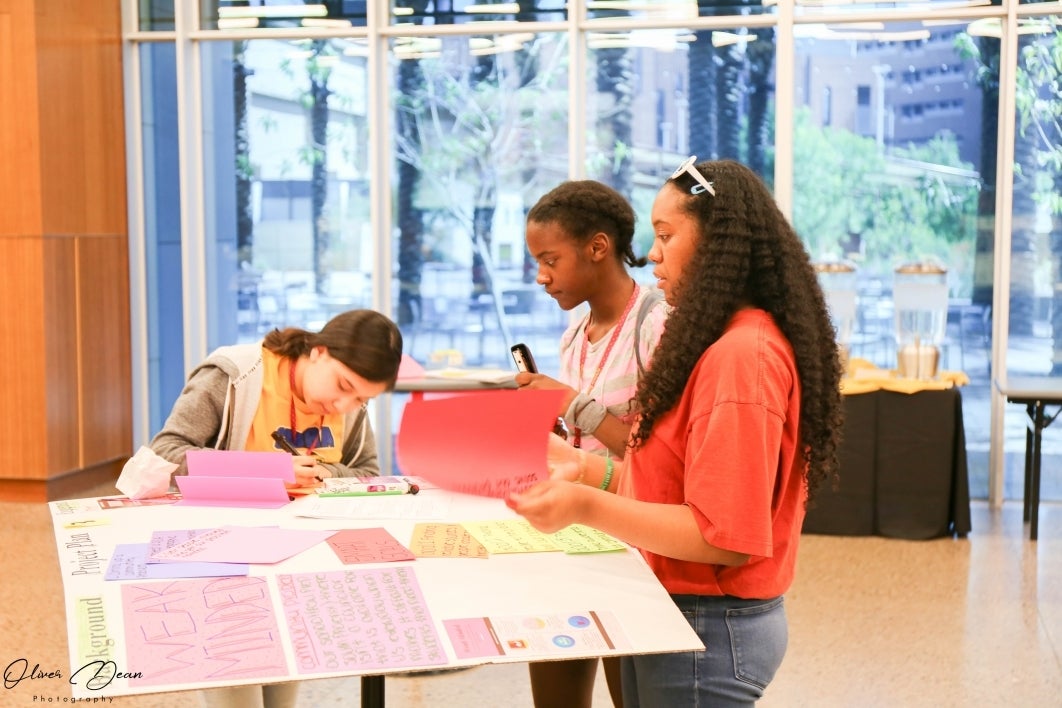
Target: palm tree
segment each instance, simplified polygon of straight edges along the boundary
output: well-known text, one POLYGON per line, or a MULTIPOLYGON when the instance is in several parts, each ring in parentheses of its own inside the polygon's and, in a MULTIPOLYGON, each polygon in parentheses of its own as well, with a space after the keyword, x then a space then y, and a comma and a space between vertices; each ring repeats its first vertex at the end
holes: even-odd
MULTIPOLYGON (((415 206, 414 198, 421 175, 418 168, 412 161, 397 159, 396 219, 399 230, 398 255, 399 300, 397 307, 397 320, 400 325, 413 324, 422 315, 421 283, 424 263, 423 248, 424 225, 422 211, 415 206)), ((424 87, 424 75, 418 58, 408 56, 399 62, 396 84, 397 94, 394 99, 396 110, 396 133, 399 140, 415 153, 420 152, 420 135, 416 125, 416 103, 414 97, 420 94, 424 87)), ((428 0, 395 0, 396 7, 412 8, 413 13, 409 20, 416 24, 421 24, 428 7, 428 0)))
POLYGON ((629 49, 621 48, 599 48, 595 54, 597 62, 596 89, 599 93, 611 95, 611 107, 601 124, 602 136, 601 144, 611 146, 612 155, 605 180, 630 201, 633 192, 632 115, 632 66, 629 49))
POLYGON ((770 183, 773 179, 773 166, 769 157, 769 146, 773 145, 773 137, 770 133, 772 122, 769 112, 770 98, 773 84, 772 75, 775 55, 774 28, 757 28, 751 33, 754 39, 746 45, 746 58, 748 62, 748 102, 747 155, 746 162, 751 169, 770 183))
POLYGON ((716 86, 716 110, 718 118, 716 152, 718 158, 741 160, 741 123, 744 94, 742 83, 745 65, 743 47, 743 43, 736 43, 723 47, 717 48, 716 58, 717 68, 715 76, 716 86))
MULTIPOLYGON (((423 247, 424 224, 422 211, 415 205, 414 197, 419 180, 419 170, 412 162, 397 159, 396 219, 399 231, 398 252, 399 299, 397 305, 397 322, 401 325, 414 324, 422 312, 422 298, 420 289, 424 262, 423 247)), ((396 132, 402 140, 413 146, 419 146, 419 132, 415 127, 416 118, 407 99, 423 88, 424 79, 419 60, 415 58, 406 58, 399 62, 397 75, 396 118, 396 132)))
POLYGON ((327 137, 329 117, 328 99, 332 92, 328 85, 332 70, 330 65, 321 59, 331 53, 328 40, 317 39, 312 42, 310 59, 308 63, 311 136, 312 143, 308 152, 312 168, 311 179, 311 208, 314 251, 313 262, 316 292, 322 295, 326 280, 330 231, 326 211, 328 190, 327 137))
POLYGON ((234 41, 233 46, 233 90, 235 134, 234 139, 236 190, 236 225, 237 265, 241 267, 249 266, 253 261, 253 221, 251 207, 251 199, 253 171, 250 161, 250 144, 248 122, 247 79, 254 72, 245 65, 247 41, 234 41))
MULTIPOLYGON (((975 268, 975 273, 979 271, 991 274, 992 270, 990 266, 994 259, 994 234, 998 131, 1000 41, 992 38, 975 38, 964 34, 959 37, 959 55, 974 60, 976 67, 976 78, 982 92, 981 111, 982 139, 979 170, 982 182, 977 209, 977 231, 975 245, 975 260, 988 262, 989 267, 975 268)), ((988 279, 979 281, 975 278, 972 294, 972 302, 987 307, 991 306, 993 299, 993 284, 990 274, 988 279)))
POLYGON ((695 40, 690 45, 688 53, 689 93, 689 138, 690 152, 702 160, 717 158, 718 114, 715 49, 711 41, 711 31, 702 30, 695 33, 695 40))

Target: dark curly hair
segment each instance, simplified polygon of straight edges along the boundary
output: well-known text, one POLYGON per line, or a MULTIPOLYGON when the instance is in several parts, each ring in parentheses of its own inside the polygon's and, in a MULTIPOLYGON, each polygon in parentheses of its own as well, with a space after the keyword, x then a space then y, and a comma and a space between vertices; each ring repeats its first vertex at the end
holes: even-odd
POLYGON ((635 227, 635 212, 629 203, 619 192, 605 184, 593 180, 565 181, 542 196, 529 211, 526 218, 528 222, 546 223, 556 223, 579 243, 586 243, 595 233, 604 232, 614 241, 616 255, 633 268, 646 265, 646 258, 634 256, 632 245, 635 227))
MULTIPOLYGON (((840 389, 841 367, 839 354, 824 297, 806 249, 777 206, 772 194, 754 172, 739 163, 728 160, 700 162, 695 168, 714 185, 715 196, 703 193, 684 198, 684 209, 700 226, 698 245, 684 269, 678 297, 648 371, 639 384, 637 397, 642 416, 633 441, 637 447, 648 439, 656 422, 676 405, 699 358, 719 338, 737 310, 748 305, 768 311, 793 348, 801 388, 800 433, 806 462, 809 498, 824 479, 836 479, 838 466, 837 453, 843 416, 840 389)), ((686 172, 667 181, 663 189, 677 189, 688 195, 697 182, 686 172)))
POLYGON ((297 328, 275 329, 267 334, 262 345, 276 354, 293 359, 309 353, 314 347, 323 346, 328 350, 329 355, 339 361, 352 371, 371 382, 386 384, 389 391, 393 389, 396 381, 402 353, 402 335, 396 324, 383 314, 370 309, 358 309, 341 313, 328 321, 318 333, 297 328))

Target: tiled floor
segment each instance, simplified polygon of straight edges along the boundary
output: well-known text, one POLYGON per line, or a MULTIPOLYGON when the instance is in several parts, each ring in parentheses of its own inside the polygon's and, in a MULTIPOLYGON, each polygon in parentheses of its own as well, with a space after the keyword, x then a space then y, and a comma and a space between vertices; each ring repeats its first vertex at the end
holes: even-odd
MULTIPOLYGON (((1021 522, 1020 504, 1009 504, 1000 512, 976 502, 973 507, 974 532, 968 538, 917 541, 808 535, 803 539, 797 579, 786 600, 790 619, 790 646, 785 662, 761 705, 769 707, 898 706, 1062 706, 1062 505, 1046 504, 1041 508, 1039 541, 1030 543, 1021 522)), ((68 666, 59 574, 49 514, 44 504, 0 503, 4 537, 0 549, 3 578, 0 594, 0 664, 7 665, 22 657, 45 672, 68 666)), ((387 706, 407 708, 417 706, 493 708, 531 707, 525 665, 503 665, 429 675, 389 677, 386 681, 387 706)), ((0 706, 62 705, 70 696, 65 680, 40 678, 0 690, 0 706)), ((300 694, 300 707, 360 705, 360 679, 305 681, 300 694)), ((189 692, 118 698, 112 703, 123 708, 189 708, 200 705, 197 693, 189 692)), ((595 707, 610 706, 603 680, 599 680, 595 707)))

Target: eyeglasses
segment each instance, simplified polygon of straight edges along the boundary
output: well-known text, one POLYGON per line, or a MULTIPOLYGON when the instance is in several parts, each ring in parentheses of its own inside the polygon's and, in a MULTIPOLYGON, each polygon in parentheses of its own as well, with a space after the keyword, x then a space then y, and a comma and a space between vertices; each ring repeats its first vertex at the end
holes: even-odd
POLYGON ((706 192, 713 196, 717 195, 712 184, 694 167, 697 159, 695 155, 690 155, 674 172, 669 179, 674 180, 686 172, 695 179, 698 184, 693 185, 690 189, 690 194, 696 195, 706 192))

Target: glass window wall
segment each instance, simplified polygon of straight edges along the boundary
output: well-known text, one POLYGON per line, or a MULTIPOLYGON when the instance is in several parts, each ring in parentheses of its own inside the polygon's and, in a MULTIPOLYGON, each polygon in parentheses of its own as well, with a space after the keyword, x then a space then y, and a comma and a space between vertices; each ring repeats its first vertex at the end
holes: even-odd
MULTIPOLYGON (((149 389, 148 435, 158 430, 190 367, 217 345, 256 340, 274 326, 318 327, 332 315, 355 306, 381 308, 401 324, 408 353, 427 365, 509 366, 509 344, 526 341, 544 370, 556 368, 557 342, 569 319, 537 285, 523 241, 524 214, 540 195, 564 179, 597 178, 629 196, 639 217, 635 249, 644 254, 651 240, 648 212, 659 185, 685 156, 738 159, 771 183, 816 260, 842 259, 854 264, 859 301, 850 343, 852 354, 889 368, 897 366, 892 285, 897 264, 931 259, 945 266, 948 301, 940 367, 967 373, 964 407, 973 496, 988 496, 988 451, 1001 407, 990 386, 993 370, 1061 376, 1062 311, 1057 64, 1060 11, 1021 4, 1015 20, 1002 3, 616 2, 542 0, 490 3, 397 0, 379 7, 361 3, 205 2, 175 20, 173 3, 126 1, 136 10, 127 40, 140 56, 129 94, 143 115, 135 129, 143 164, 130 183, 146 205, 133 233, 145 276, 132 298, 147 302, 148 376, 137 386, 149 389), (1010 315, 1001 360, 992 362, 993 310, 1002 300, 1010 315), (1001 299, 995 287, 997 240, 1010 255, 1010 278, 1001 299), (1013 127, 998 117, 999 99, 1012 75, 1017 106, 1013 127), (1013 191, 996 162, 1008 140, 1014 141, 1013 191), (997 203, 1013 213, 1011 233, 999 228, 997 203), (167 41, 152 43, 141 32, 164 31, 167 41), (1020 49, 1015 57, 1004 50, 1013 35, 1020 49)), ((1005 412, 1006 497, 1019 495, 1021 475, 1014 470, 1024 446, 1019 411, 1005 412)), ((1049 429, 1044 454, 1062 456, 1055 430, 1049 429)), ((383 436, 394 428, 400 407, 377 422, 383 436)), ((1045 480, 1044 498, 1062 498, 1045 480)))
MULTIPOLYGON (((1058 16, 1032 16, 1023 18, 1017 48, 1013 189, 1011 219, 1009 304, 1005 371, 1009 377, 1062 377, 1062 61, 1062 19, 1058 16)), ((1010 442, 1024 439, 1027 418, 1020 406, 1010 406, 1006 415, 1005 498, 1021 498, 1024 472, 1023 446, 1010 442)), ((1048 427, 1044 432, 1041 494, 1044 499, 1062 499, 1062 478, 1046 471, 1062 469, 1062 429, 1048 427)), ((999 44, 1000 27, 987 27, 985 34, 999 44)))
POLYGON ((275 327, 297 327, 315 331, 338 312, 372 305, 371 283, 374 248, 368 202, 367 50, 363 40, 321 39, 227 41, 202 43, 204 133, 205 234, 209 277, 209 345, 214 347, 233 342, 256 341, 275 327))
POLYGON ((857 299, 854 323, 846 342, 850 356, 889 370, 899 367, 894 289, 898 268, 918 263, 939 265, 946 272, 947 302, 941 302, 943 341, 936 343, 939 369, 965 372, 971 381, 963 390, 965 422, 972 489, 987 490, 991 395, 989 317, 992 300, 991 275, 994 214, 998 63, 980 63, 975 56, 980 40, 969 34, 970 20, 878 23, 872 29, 806 24, 796 27, 794 133, 794 224, 817 262, 843 261, 855 266, 857 299))

